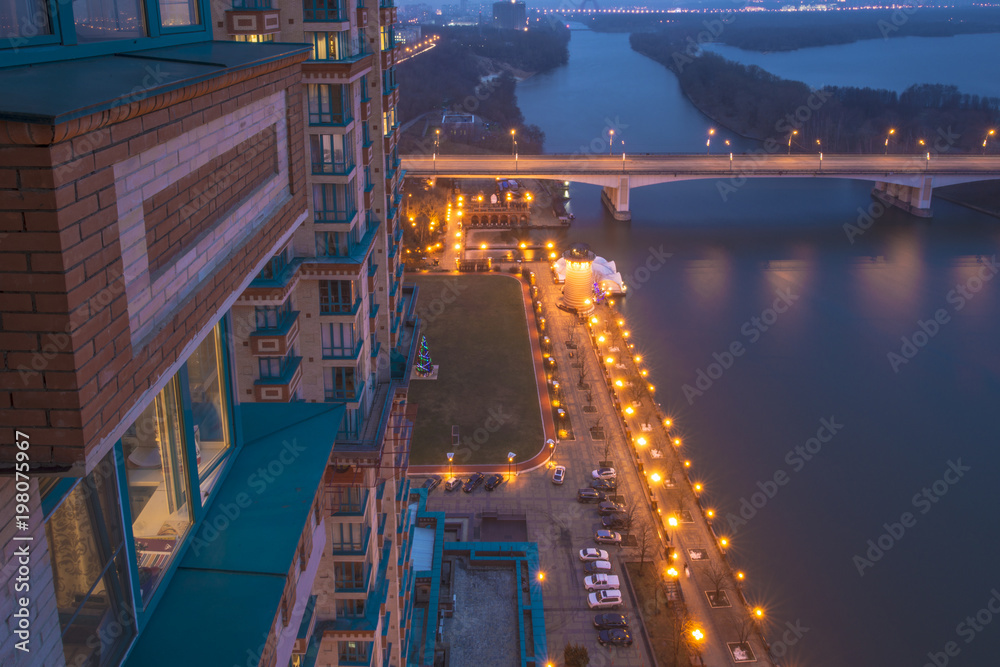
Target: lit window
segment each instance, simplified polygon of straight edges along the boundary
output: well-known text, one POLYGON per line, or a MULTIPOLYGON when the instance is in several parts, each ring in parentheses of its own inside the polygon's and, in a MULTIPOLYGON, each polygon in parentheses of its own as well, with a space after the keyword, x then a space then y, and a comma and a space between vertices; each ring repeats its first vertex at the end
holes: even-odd
POLYGON ((212 484, 207 479, 216 466, 220 464, 233 441, 229 431, 228 404, 225 388, 225 369, 223 363, 224 357, 220 327, 216 327, 188 359, 186 363, 198 470, 203 497, 207 496, 212 484))

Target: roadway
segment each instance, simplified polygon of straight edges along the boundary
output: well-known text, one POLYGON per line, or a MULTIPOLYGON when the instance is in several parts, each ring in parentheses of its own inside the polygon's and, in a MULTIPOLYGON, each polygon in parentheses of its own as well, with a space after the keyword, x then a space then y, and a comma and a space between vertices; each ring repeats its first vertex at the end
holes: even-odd
POLYGON ((968 155, 920 154, 863 155, 853 154, 823 154, 822 160, 819 153, 783 155, 725 154, 712 155, 638 154, 600 155, 402 155, 402 166, 409 176, 475 177, 519 176, 550 177, 569 175, 608 174, 696 176, 703 175, 814 176, 912 174, 916 173, 972 175, 1000 177, 1000 155, 968 155))

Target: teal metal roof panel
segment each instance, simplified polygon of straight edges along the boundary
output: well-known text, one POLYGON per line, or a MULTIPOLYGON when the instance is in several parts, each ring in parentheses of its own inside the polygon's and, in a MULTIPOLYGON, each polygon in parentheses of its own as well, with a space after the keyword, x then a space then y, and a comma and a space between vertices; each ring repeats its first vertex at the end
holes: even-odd
POLYGON ((125 662, 125 667, 163 667, 181 665, 245 665, 249 654, 260 655, 272 624, 285 584, 285 576, 202 571, 179 569, 170 581, 168 590, 159 603, 151 621, 143 631, 125 662))
POLYGON ((282 403, 241 404, 243 432, 248 441, 228 473, 180 566, 190 568, 286 574, 292 560, 346 409, 342 404, 282 403))
POLYGON ((163 584, 167 589, 127 658, 126 667, 171 667, 177 665, 243 665, 249 653, 261 651, 271 627, 300 538, 307 521, 345 411, 344 405, 291 403, 287 404, 243 404, 240 409, 243 434, 247 440, 230 467, 173 577, 163 584))
POLYGON ((213 78, 234 71, 308 52, 310 47, 300 44, 208 41, 185 45, 157 48, 120 54, 0 69, 0 87, 5 93, 0 100, 0 119, 17 121, 52 124, 63 122, 213 78))

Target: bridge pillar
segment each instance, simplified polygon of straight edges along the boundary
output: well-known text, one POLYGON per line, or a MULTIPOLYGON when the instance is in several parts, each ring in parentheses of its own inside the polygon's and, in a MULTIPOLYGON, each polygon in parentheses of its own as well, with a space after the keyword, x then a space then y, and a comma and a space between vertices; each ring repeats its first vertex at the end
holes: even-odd
POLYGON ((928 218, 932 217, 933 213, 930 207, 933 184, 933 176, 922 177, 920 186, 909 186, 877 181, 871 195, 888 206, 895 206, 915 216, 928 218))
POLYGON ((629 210, 629 197, 630 193, 629 182, 629 176, 626 174, 619 176, 619 182, 617 186, 604 186, 601 197, 602 201, 609 210, 615 219, 624 221, 631 220, 631 214, 629 210))

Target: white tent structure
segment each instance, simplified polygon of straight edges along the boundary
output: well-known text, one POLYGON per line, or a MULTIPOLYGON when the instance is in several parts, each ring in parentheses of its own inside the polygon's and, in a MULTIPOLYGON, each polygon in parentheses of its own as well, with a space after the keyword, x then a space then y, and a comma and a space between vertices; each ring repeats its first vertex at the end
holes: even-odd
MULTIPOLYGON (((597 255, 592 263, 593 280, 606 294, 623 294, 626 290, 621 274, 617 271, 615 263, 597 255)), ((561 284, 565 282, 567 265, 567 261, 563 256, 553 262, 553 270, 555 274, 557 283, 561 284)))

